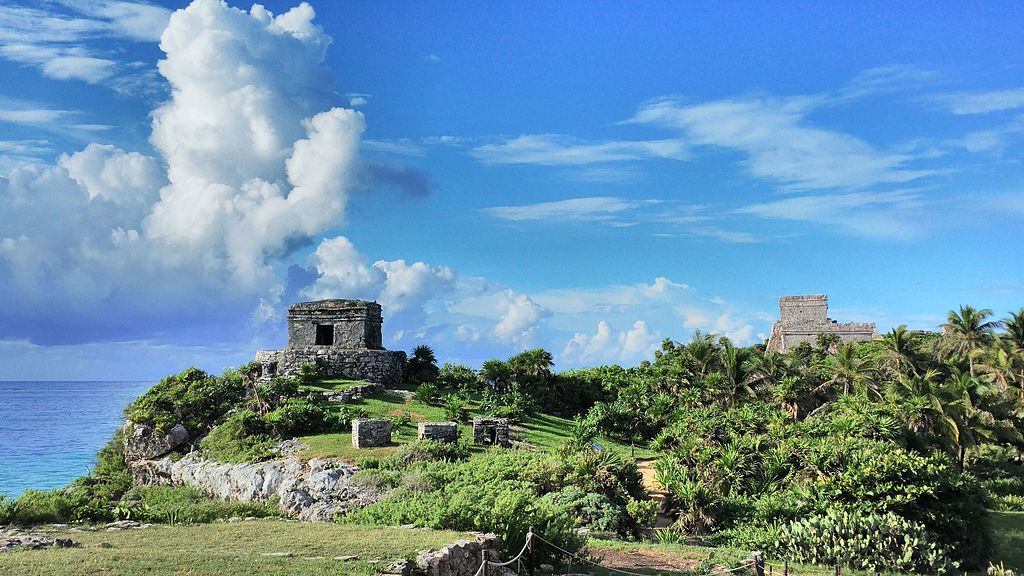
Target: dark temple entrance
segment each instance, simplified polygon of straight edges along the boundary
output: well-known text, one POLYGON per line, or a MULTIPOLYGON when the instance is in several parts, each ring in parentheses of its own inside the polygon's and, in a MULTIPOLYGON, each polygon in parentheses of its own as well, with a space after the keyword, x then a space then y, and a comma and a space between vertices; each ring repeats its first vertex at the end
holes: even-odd
POLYGON ((321 345, 332 346, 334 343, 334 325, 328 325, 316 324, 316 330, 315 345, 321 345))

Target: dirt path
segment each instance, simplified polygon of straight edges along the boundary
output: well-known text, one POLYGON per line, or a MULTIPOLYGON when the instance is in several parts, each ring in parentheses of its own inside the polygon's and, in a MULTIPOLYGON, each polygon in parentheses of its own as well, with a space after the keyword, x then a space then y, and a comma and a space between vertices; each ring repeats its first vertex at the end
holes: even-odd
POLYGON ((674 573, 692 570, 702 559, 687 551, 660 549, 651 547, 609 548, 603 548, 598 545, 590 547, 590 552, 603 558, 602 566, 624 570, 632 571, 636 570, 644 572, 667 572, 674 573))

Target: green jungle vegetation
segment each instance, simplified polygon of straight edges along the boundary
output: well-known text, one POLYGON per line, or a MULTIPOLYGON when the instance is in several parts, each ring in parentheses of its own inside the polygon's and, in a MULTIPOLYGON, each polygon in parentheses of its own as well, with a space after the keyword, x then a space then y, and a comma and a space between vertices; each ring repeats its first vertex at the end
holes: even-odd
MULTIPOLYGON (((126 409, 129 419, 167 430, 180 421, 201 441, 198 447, 207 457, 226 462, 250 462, 274 457, 270 448, 282 439, 297 437, 310 448, 303 455, 350 459, 362 468, 357 481, 390 490, 385 500, 335 519, 348 529, 409 524, 440 530, 482 530, 502 534, 509 552, 517 551, 529 526, 564 549, 585 550, 580 527, 630 543, 648 537, 660 510, 647 489, 664 491, 663 515, 671 526, 656 531, 656 549, 684 548, 689 544, 766 552, 771 559, 871 573, 957 573, 986 570, 991 562, 1022 570, 1024 518, 1024 309, 998 320, 990 310, 962 306, 950 312, 941 334, 911 331, 901 326, 868 343, 843 343, 829 333, 780 355, 762 346, 737 347, 726 338, 697 332, 688 343, 664 341, 652 360, 633 367, 606 366, 555 373, 551 354, 541 348, 484 363, 480 370, 437 362, 430 347, 420 346, 409 356, 406 386, 410 399, 383 393, 344 405, 325 403, 322 391, 351 386, 351 382, 321 381, 311 365, 296 378, 257 382, 252 365, 214 377, 194 368, 166 378, 126 409), (511 418, 520 449, 507 450, 470 446, 467 422, 477 414, 511 418), (351 449, 350 420, 367 415, 392 419, 396 445, 368 451, 351 449), (462 441, 452 445, 415 441, 415 421, 463 422, 462 441), (656 486, 644 485, 637 458, 652 459, 656 486)), ((160 522, 202 522, 239 515, 262 516, 275 513, 270 505, 244 512, 217 508, 236 504, 204 502, 200 494, 132 487, 117 437, 99 455, 95 470, 62 491, 30 492, 18 500, 0 500, 0 523, 95 521, 141 516, 160 522)))

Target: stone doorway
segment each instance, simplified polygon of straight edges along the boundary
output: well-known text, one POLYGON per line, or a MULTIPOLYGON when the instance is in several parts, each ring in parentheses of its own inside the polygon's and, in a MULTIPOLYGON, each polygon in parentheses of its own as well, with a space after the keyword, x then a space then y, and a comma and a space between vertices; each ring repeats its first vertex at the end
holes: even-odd
POLYGON ((315 345, 334 346, 334 326, 332 325, 317 324, 316 326, 315 345))

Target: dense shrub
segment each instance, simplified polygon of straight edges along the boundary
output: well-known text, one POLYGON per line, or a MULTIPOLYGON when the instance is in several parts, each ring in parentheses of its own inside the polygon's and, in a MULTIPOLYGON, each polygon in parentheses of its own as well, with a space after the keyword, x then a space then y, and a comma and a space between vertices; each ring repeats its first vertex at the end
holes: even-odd
POLYGON ((469 460, 456 462, 418 461, 410 469, 419 473, 416 486, 398 486, 386 499, 361 510, 349 513, 339 519, 344 522, 389 525, 413 524, 438 529, 493 531, 502 536, 506 555, 515 554, 522 545, 530 525, 547 539, 569 550, 577 550, 583 543, 575 531, 576 521, 569 508, 541 497, 557 489, 558 463, 548 458, 534 453, 496 449, 469 460))
POLYGON ((265 426, 261 418, 254 411, 242 410, 231 415, 222 423, 213 429, 200 443, 200 449, 206 458, 225 463, 250 463, 272 458, 274 454, 271 449, 277 442, 275 438, 264 432, 265 426))
POLYGON ((11 524, 16 513, 17 509, 17 504, 15 500, 10 498, 3 494, 0 494, 0 524, 11 524))
POLYGON ((831 565, 839 564, 860 570, 942 574, 950 572, 958 566, 951 560, 948 551, 932 540, 928 531, 922 524, 908 521, 892 513, 876 514, 856 511, 830 510, 828 513, 804 518, 785 525, 778 531, 778 539, 773 547, 775 552, 796 562, 831 565))
POLYGON ((477 373, 467 365, 446 363, 441 366, 437 380, 437 384, 442 388, 447 389, 452 389, 467 392, 473 392, 479 389, 481 383, 477 373))
POLYGON ((49 523, 65 523, 75 519, 78 501, 79 500, 61 490, 27 490, 12 506, 8 506, 10 516, 9 523, 25 526, 49 523))
POLYGON ((177 375, 166 377, 126 408, 126 416, 134 422, 150 424, 161 430, 167 430, 180 422, 194 435, 203 433, 211 427, 215 421, 232 408, 241 404, 246 399, 246 389, 238 372, 229 372, 221 377, 214 377, 199 369, 189 368, 177 375))

